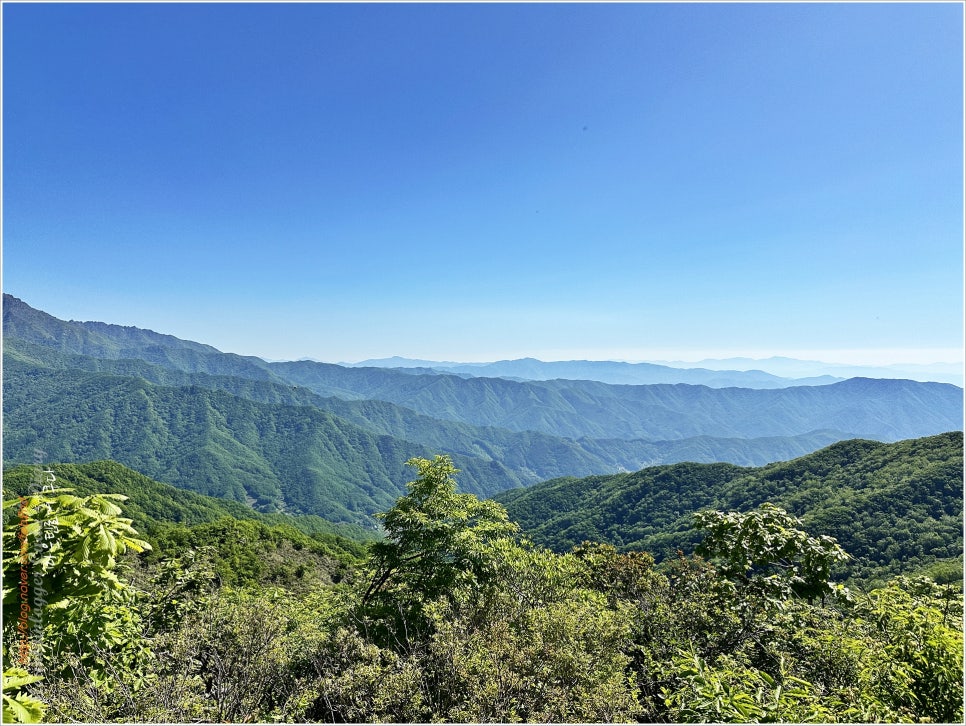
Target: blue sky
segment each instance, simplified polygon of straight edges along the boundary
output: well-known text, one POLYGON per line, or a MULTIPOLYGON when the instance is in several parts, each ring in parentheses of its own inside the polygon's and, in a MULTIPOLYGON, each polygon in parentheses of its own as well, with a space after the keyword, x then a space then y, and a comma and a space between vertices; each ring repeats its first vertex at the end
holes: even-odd
POLYGON ((454 5, 202 4, 108 5, 3 4, 3 289, 58 317, 136 325, 212 344, 223 350, 278 359, 356 360, 393 355, 450 360, 490 360, 513 357, 627 359, 794 355, 844 362, 892 363, 963 359, 963 7, 959 4, 674 4, 454 5))

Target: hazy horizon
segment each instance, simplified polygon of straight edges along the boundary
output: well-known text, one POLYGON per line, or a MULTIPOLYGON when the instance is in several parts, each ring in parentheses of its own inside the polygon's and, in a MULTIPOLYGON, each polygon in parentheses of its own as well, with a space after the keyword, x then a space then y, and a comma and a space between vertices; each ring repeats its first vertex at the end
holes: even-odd
MULTIPOLYGON (((880 350, 858 349, 829 350, 739 351, 718 350, 703 353, 692 350, 653 350, 623 355, 616 353, 596 355, 594 351, 576 349, 552 351, 538 354, 528 351, 477 358, 459 358, 445 353, 435 356, 392 352, 382 355, 322 358, 307 354, 284 357, 277 357, 258 351, 258 340, 250 340, 237 349, 222 348, 206 339, 188 337, 175 331, 154 329, 135 323, 120 323, 113 319, 81 319, 39 308, 13 291, 4 289, 4 293, 11 294, 31 306, 64 321, 83 322, 97 322, 115 325, 127 325, 216 347, 223 352, 254 356, 272 362, 308 360, 345 365, 353 365, 372 360, 398 359, 462 365, 481 364, 530 358, 545 362, 589 361, 635 363, 651 363, 676 367, 689 366, 715 368, 714 363, 730 364, 745 360, 756 363, 787 359, 797 362, 819 364, 832 367, 932 367, 936 369, 965 366, 962 349, 880 350)), ((748 368, 733 368, 729 370, 747 370, 748 368)))
POLYGON ((943 3, 559 4, 25 4, 3 4, 3 289, 60 318, 130 324, 259 358, 349 361, 393 356, 470 361, 534 357, 546 360, 694 360, 781 355, 859 366, 963 360, 963 6, 943 3))
POLYGON ((355 364, 372 360, 400 359, 465 365, 490 363, 509 360, 534 359, 544 362, 585 361, 631 363, 649 363, 671 365, 742 361, 766 362, 775 359, 784 359, 835 366, 868 366, 872 367, 919 366, 963 366, 961 350, 949 350, 947 359, 930 357, 929 351, 911 351, 910 356, 905 358, 893 351, 885 358, 879 356, 882 351, 790 351, 785 353, 767 354, 757 351, 751 354, 733 353, 720 353, 696 357, 653 357, 623 357, 615 356, 599 358, 589 357, 576 351, 569 357, 555 358, 531 354, 493 357, 487 359, 459 360, 448 358, 433 359, 420 356, 385 355, 356 359, 341 359, 338 363, 355 364))

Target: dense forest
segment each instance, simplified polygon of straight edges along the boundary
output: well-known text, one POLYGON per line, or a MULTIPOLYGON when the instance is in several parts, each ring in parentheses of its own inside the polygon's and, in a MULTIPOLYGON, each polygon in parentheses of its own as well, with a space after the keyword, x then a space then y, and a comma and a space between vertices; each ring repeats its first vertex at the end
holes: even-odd
POLYGON ((865 379, 763 390, 685 385, 612 385, 594 380, 515 380, 315 363, 272 363, 138 328, 59 320, 4 295, 4 720, 26 722, 515 722, 854 722, 961 721, 963 717, 962 472, 962 390, 952 385, 865 379))
POLYGON ((959 583, 943 584, 935 578, 901 575, 871 587, 846 587, 834 573, 855 560, 833 537, 809 531, 803 520, 769 501, 736 512, 706 507, 691 517, 697 548, 656 561, 649 553, 587 541, 558 553, 534 543, 498 502, 457 491, 457 470, 446 456, 411 460, 416 477, 381 517, 384 537, 364 543, 360 530, 333 531, 314 519, 265 514, 156 483, 115 463, 23 467, 7 472, 4 535, 4 720, 104 722, 157 721, 383 721, 694 722, 727 721, 855 722, 962 721, 962 591, 959 583), (37 586, 45 589, 31 638, 17 639, 20 622, 34 626, 22 604, 37 601, 37 586))
MULTIPOLYGON (((318 515, 332 521, 375 527, 371 514, 387 509, 406 488, 406 460, 448 451, 461 471, 461 488, 482 497, 560 477, 614 473, 674 462, 724 462, 754 467, 797 457, 860 434, 887 441, 959 429, 963 412, 962 389, 951 385, 898 380, 856 379, 825 385, 758 390, 697 385, 613 385, 591 380, 523 381, 366 367, 357 368, 307 361, 276 363, 222 352, 210 346, 143 329, 92 322, 62 321, 6 294, 3 298, 4 468, 31 462, 35 448, 47 452, 49 461, 82 462, 109 459, 176 486, 248 504, 260 511, 318 515)), ((593 365, 551 369, 592 372, 593 365)))
POLYGON ((881 583, 890 576, 918 569, 940 578, 962 579, 963 433, 957 432, 893 443, 858 440, 840 442, 803 457, 758 468, 744 468, 726 464, 687 463, 647 468, 637 472, 580 479, 569 477, 495 495, 534 541, 562 553, 586 540, 606 542, 622 550, 645 550, 660 560, 680 550, 692 552, 700 536, 693 528, 693 513, 706 508, 747 511, 767 501, 775 503, 801 518, 808 531, 833 536, 854 558, 836 575, 881 583))
POLYGON ((857 436, 894 440, 944 431, 957 427, 962 419, 962 390, 949 384, 858 378, 827 385, 794 387, 766 390, 742 388, 714 389, 706 386, 681 384, 617 385, 578 380, 516 381, 497 378, 465 378, 448 374, 423 375, 378 368, 352 368, 309 361, 269 363, 271 372, 319 394, 384 400, 442 419, 519 431, 534 431, 570 438, 667 440, 695 437, 752 438, 795 435, 818 430, 835 430, 857 436))
POLYGON ((652 462, 690 460, 754 464, 797 456, 843 438, 839 432, 823 431, 748 439, 701 437, 669 441, 569 439, 535 431, 520 432, 437 419, 386 401, 326 398, 307 389, 270 380, 175 370, 141 360, 100 359, 60 353, 47 347, 16 340, 4 340, 5 463, 29 462, 33 447, 42 448, 56 461, 89 461, 108 457, 166 482, 243 502, 254 498, 257 508, 308 512, 351 523, 367 520, 369 513, 388 507, 405 488, 405 460, 442 450, 450 452, 463 473, 462 487, 481 495, 561 476, 636 469, 652 462))

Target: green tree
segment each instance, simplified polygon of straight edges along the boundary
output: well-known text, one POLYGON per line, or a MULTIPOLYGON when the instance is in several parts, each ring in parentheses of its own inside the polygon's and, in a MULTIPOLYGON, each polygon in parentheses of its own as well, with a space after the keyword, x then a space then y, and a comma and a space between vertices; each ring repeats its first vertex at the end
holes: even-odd
MULTIPOLYGON (((82 669, 102 687, 109 690, 118 671, 135 672, 146 651, 140 636, 140 624, 132 588, 118 576, 118 558, 128 551, 140 552, 149 549, 116 503, 127 498, 105 493, 78 498, 68 489, 48 489, 42 492, 4 502, 5 512, 17 508, 17 526, 5 526, 3 535, 4 581, 3 601, 5 621, 11 630, 18 625, 18 617, 28 611, 42 637, 33 644, 34 652, 21 636, 20 663, 34 669, 42 669, 47 676, 82 669), (43 659, 35 650, 43 647, 43 659)), ((4 688, 17 690, 38 680, 36 675, 28 675, 5 669, 4 688)), ((25 712, 15 708, 9 715, 16 719, 29 717, 37 708, 25 712)), ((5 696, 5 709, 11 704, 5 696)), ((5 650, 6 660, 13 654, 5 650)))
POLYGON ((437 456, 432 460, 416 458, 406 462, 417 470, 418 478, 408 484, 408 494, 400 498, 390 510, 378 516, 383 520, 386 539, 371 546, 372 574, 362 598, 363 606, 386 604, 393 608, 404 604, 417 606, 444 597, 453 597, 458 590, 473 586, 482 586, 492 579, 497 565, 492 543, 515 532, 518 527, 508 519, 505 509, 496 502, 479 499, 471 494, 457 492, 454 476, 458 471, 447 456, 437 456))
POLYGON ((749 513, 712 511, 699 512, 694 515, 699 529, 706 535, 697 549, 698 553, 716 563, 721 575, 741 590, 750 590, 771 599, 783 600, 795 595, 811 601, 842 591, 830 581, 833 565, 849 560, 849 555, 829 536, 812 537, 800 529, 801 521, 775 505, 766 502, 749 513))
POLYGON ((499 593, 493 606, 480 611, 474 608, 455 609, 446 604, 431 610, 436 625, 425 661, 432 685, 431 691, 435 718, 459 722, 508 722, 525 721, 551 723, 624 722, 638 718, 640 709, 626 651, 631 641, 630 608, 609 609, 604 594, 574 589, 547 603, 528 597, 522 602, 512 593, 499 593))
POLYGON ((861 661, 860 683, 863 699, 872 709, 873 715, 883 720, 923 720, 951 723, 963 722, 963 643, 962 596, 951 588, 938 586, 924 578, 911 579, 899 577, 886 586, 858 598, 854 610, 854 629, 864 631, 866 641, 874 643, 874 647, 865 649, 861 661))

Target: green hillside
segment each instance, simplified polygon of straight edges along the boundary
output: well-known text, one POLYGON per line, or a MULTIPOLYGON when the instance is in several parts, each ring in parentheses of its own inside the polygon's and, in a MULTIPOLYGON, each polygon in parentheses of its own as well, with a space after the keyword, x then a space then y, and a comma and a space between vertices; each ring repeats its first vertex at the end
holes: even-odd
MULTIPOLYGON (((138 530, 150 533, 160 526, 174 523, 188 526, 215 521, 225 517, 255 521, 271 526, 283 524, 293 527, 309 535, 333 535, 357 541, 369 540, 376 536, 371 529, 344 523, 334 523, 314 515, 293 515, 258 512, 244 504, 230 500, 208 496, 156 481, 115 461, 103 460, 80 464, 49 464, 57 479, 58 486, 71 487, 78 496, 100 493, 118 493, 129 497, 123 509, 138 530)), ((19 465, 3 472, 3 482, 6 498, 23 495, 29 490, 36 469, 31 465, 19 465)))
MULTIPOLYGON (((353 368, 309 361, 267 363, 261 359, 222 353, 211 347, 146 330, 99 323, 64 322, 33 308, 18 299, 4 295, 4 337, 63 353, 112 360, 137 359, 172 370, 306 387, 319 396, 352 400, 375 399, 407 408, 432 419, 521 432, 530 431, 571 439, 672 441, 705 437, 724 439, 758 439, 809 435, 817 431, 837 432, 839 438, 861 437, 892 441, 962 428, 963 413, 962 389, 951 385, 897 380, 855 379, 825 386, 803 386, 774 390, 731 388, 716 389, 692 385, 614 385, 583 380, 517 381, 373 368, 353 368)), ((388 434, 436 447, 438 442, 424 441, 394 430, 388 434)), ((654 460, 648 455, 633 456, 632 469, 654 460)), ((119 363, 118 373, 138 375, 128 362, 119 363)), ((773 462, 793 452, 787 447, 765 459, 773 462)), ((587 451, 576 451, 577 459, 596 456, 587 451)), ((609 457, 613 462, 626 455, 618 450, 609 457)), ((535 476, 553 476, 547 470, 535 476)), ((580 474, 579 468, 565 473, 580 474)))
POLYGON ((57 370, 78 370, 136 377, 159 385, 179 387, 193 386, 220 391, 261 403, 317 407, 371 432, 417 443, 435 451, 446 451, 458 457, 477 457, 500 462, 527 483, 568 475, 578 476, 637 469, 652 464, 689 460, 706 462, 725 461, 745 465, 760 465, 801 455, 843 438, 844 433, 822 430, 797 436, 748 439, 724 439, 701 437, 671 441, 568 439, 532 431, 519 432, 438 419, 386 401, 354 400, 320 396, 304 387, 242 377, 185 372, 134 359, 105 359, 66 353, 18 339, 6 339, 4 343, 4 359, 57 370))
POLYGON ((883 577, 962 558, 963 460, 963 432, 952 433, 889 444, 859 440, 841 442, 804 457, 759 468, 687 463, 649 468, 634 473, 584 478, 565 478, 499 494, 495 498, 536 542, 563 552, 585 540, 608 542, 624 550, 645 550, 662 559, 678 549, 690 551, 696 542, 692 513, 706 509, 749 511, 767 500, 799 516, 810 533, 833 535, 854 558, 848 573, 857 578, 883 577))
MULTIPOLYGON (((149 564, 162 558, 168 560, 186 555, 190 551, 206 550, 216 572, 224 584, 284 584, 291 587, 318 585, 341 579, 347 567, 365 555, 364 543, 377 537, 374 532, 354 525, 332 523, 315 516, 294 516, 258 513, 245 505, 183 490, 155 481, 114 461, 97 461, 84 464, 51 464, 46 466, 56 477, 56 487, 72 488, 74 495, 119 494, 129 497, 123 504, 124 514, 153 547, 144 560, 149 564)), ((36 471, 34 466, 22 465, 4 472, 3 479, 5 501, 29 493, 36 471)))
MULTIPOLYGON (((365 547, 334 535, 307 535, 282 516, 278 524, 218 515, 241 507, 174 490, 111 462, 52 466, 57 484, 72 486, 79 495, 12 496, 27 489, 37 470, 27 465, 7 473, 4 538, 4 637, 25 656, 6 672, 5 722, 108 723, 168 722, 619 723, 844 723, 963 722, 962 595, 948 577, 896 578, 880 587, 843 587, 830 565, 847 557, 833 538, 814 537, 799 520, 771 504, 746 512, 705 512, 701 557, 677 556, 657 567, 649 555, 592 542, 558 554, 532 544, 497 503, 458 492, 452 463, 443 456, 413 462, 418 477, 384 517, 384 538, 365 547), (40 665, 19 633, 26 599, 39 615, 44 659, 40 665), (29 550, 45 553, 28 561, 34 575, 25 577, 20 538, 29 550), (131 495, 120 506, 93 491, 131 495)), ((769 483, 890 472, 898 478, 938 477, 961 435, 894 445, 852 440, 819 455, 753 471, 732 466, 662 467, 653 481, 698 481, 727 488, 754 474, 769 483)))
MULTIPOLYGON (((43 449, 51 460, 74 462, 114 459, 153 478, 198 492, 248 503, 262 510, 315 514, 336 521, 373 525, 370 514, 387 508, 403 490, 408 474, 403 463, 410 458, 433 453, 421 445, 369 432, 330 413, 308 406, 263 404, 219 391, 198 388, 157 386, 139 378, 78 371, 52 371, 10 359, 4 369, 4 456, 6 465, 31 461, 33 448, 43 449)), ((527 483, 498 462, 463 457, 458 458, 466 489, 484 495, 527 483)))

